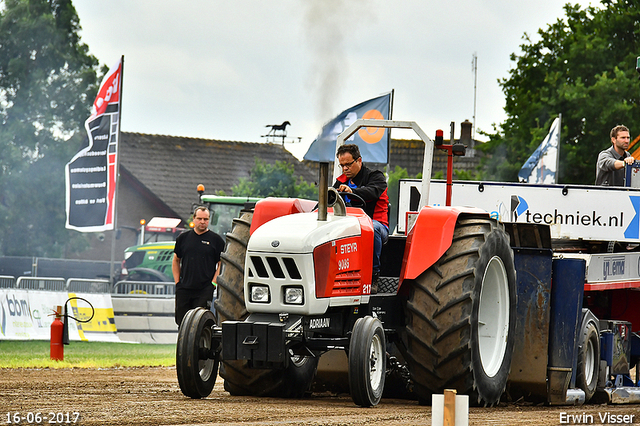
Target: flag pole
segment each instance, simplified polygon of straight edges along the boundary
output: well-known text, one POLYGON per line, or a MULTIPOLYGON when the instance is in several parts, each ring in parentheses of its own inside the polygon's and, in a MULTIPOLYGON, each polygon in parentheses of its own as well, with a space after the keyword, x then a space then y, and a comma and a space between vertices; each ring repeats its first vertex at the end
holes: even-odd
POLYGON ((559 168, 560 150, 560 146, 562 127, 562 115, 560 112, 558 115, 558 133, 557 142, 556 163, 556 176, 555 183, 559 185, 559 168))
POLYGON ((118 112, 117 137, 115 171, 115 188, 113 204, 114 202, 114 224, 112 236, 110 267, 110 286, 115 286, 114 274, 115 276, 114 268, 116 240, 118 229, 117 227, 118 223, 117 217, 118 203, 117 201, 118 197, 119 171, 120 155, 121 133, 122 101, 123 89, 122 82, 123 84, 124 66, 124 55, 121 56, 121 69, 119 85, 119 105, 118 112))
MULTIPOLYGON (((388 133, 387 156, 386 173, 387 179, 387 181, 390 175, 390 163, 391 159, 390 157, 391 135, 391 127, 386 130, 390 133, 388 133)), ((391 97, 389 109, 389 120, 393 120, 393 104, 395 92, 395 89, 392 89, 391 93, 391 97)))

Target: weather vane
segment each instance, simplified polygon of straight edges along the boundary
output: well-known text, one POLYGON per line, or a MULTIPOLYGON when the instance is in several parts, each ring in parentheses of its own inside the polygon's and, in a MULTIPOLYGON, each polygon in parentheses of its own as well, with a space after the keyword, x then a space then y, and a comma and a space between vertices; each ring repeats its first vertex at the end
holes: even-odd
POLYGON ((295 138, 290 138, 290 140, 287 140, 287 134, 286 127, 292 124, 288 121, 285 121, 281 124, 271 125, 267 125, 264 127, 269 127, 271 128, 266 135, 262 135, 261 137, 267 138, 267 142, 275 143, 277 139, 281 139, 281 143, 284 145, 285 142, 289 143, 293 143, 300 142, 302 138, 298 137, 296 142, 295 138))

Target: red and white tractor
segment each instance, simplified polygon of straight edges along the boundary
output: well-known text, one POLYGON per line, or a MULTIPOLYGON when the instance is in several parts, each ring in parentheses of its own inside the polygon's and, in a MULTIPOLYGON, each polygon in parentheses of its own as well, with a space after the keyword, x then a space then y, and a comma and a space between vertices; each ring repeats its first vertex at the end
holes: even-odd
MULTIPOLYGON (((352 199, 353 207, 347 207, 339 193, 329 187, 327 163, 320 165, 320 193, 318 203, 306 200, 269 198, 258 202, 254 210, 242 213, 227 238, 214 313, 204 309, 190 310, 180 328, 177 347, 177 372, 182 393, 193 398, 206 397, 211 392, 219 369, 227 391, 235 395, 302 396, 310 392, 321 354, 340 348, 347 353, 349 390, 357 406, 375 406, 381 399, 389 369, 402 368, 415 396, 426 402, 446 388, 454 388, 481 405, 497 404, 507 384, 514 344, 516 305, 516 278, 513 253, 504 227, 484 210, 468 207, 429 207, 429 178, 422 182, 420 207, 405 235, 392 235, 383 250, 380 292, 372 294, 373 229, 371 220, 352 199)), ((435 143, 413 122, 375 120, 376 127, 413 129, 425 144, 423 176, 430 176, 435 143)), ((340 145, 355 132, 373 121, 358 120, 337 139, 340 145)))

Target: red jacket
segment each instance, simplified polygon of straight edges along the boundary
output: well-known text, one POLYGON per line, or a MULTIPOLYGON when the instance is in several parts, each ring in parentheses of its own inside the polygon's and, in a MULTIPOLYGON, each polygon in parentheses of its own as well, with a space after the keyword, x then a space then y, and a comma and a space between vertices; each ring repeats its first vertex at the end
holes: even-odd
MULTIPOLYGON (((389 215, 388 210, 389 199, 387 193, 387 184, 384 174, 380 171, 370 169, 362 164, 361 170, 351 181, 357 188, 352 189, 353 193, 364 199, 366 205, 364 209, 367 215, 388 227, 389 220, 388 219, 389 215)), ((342 184, 348 184, 346 175, 342 174, 337 179, 333 186, 337 189, 342 184)))

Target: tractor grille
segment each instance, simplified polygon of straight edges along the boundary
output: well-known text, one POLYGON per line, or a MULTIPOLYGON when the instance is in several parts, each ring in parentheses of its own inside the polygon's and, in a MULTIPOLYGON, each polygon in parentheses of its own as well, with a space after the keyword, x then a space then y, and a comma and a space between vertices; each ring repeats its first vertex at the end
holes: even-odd
POLYGON ((350 295, 359 294, 360 290, 362 286, 362 277, 360 271, 352 271, 344 273, 336 275, 336 276, 333 288, 331 292, 331 296, 345 296, 350 295))
POLYGON ((250 270, 250 276, 253 276, 254 272, 257 277, 266 279, 271 278, 297 280, 301 280, 302 278, 299 268, 298 268, 294 259, 290 257, 260 256, 252 255, 250 258, 253 266, 250 270))
POLYGON ((156 255, 156 260, 159 262, 167 262, 172 261, 174 252, 173 250, 160 250, 157 256, 156 255))

